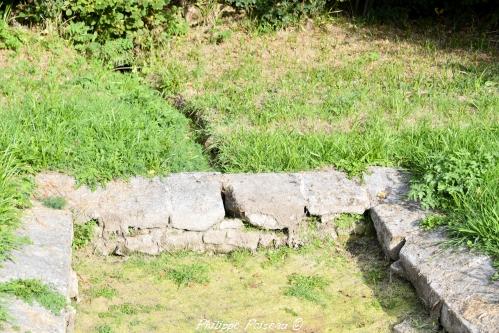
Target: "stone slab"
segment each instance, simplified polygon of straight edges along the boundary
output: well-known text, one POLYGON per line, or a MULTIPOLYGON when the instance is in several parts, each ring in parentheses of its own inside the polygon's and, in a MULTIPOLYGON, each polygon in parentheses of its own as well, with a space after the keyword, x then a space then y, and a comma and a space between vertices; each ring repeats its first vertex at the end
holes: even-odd
POLYGON ((164 184, 169 190, 171 194, 171 207, 170 225, 174 228, 195 231, 203 231, 220 222, 225 218, 225 212, 222 197, 222 183, 218 174, 212 173, 183 173, 179 174, 172 174, 164 180, 164 184))
MULTIPOLYGON (((0 283, 18 279, 36 279, 52 287, 68 299, 76 297, 78 292, 76 276, 71 267, 73 228, 71 213, 67 211, 55 210, 39 206, 35 203, 34 207, 26 211, 22 219, 22 224, 16 233, 29 239, 29 243, 13 251, 9 259, 3 262, 0 268, 0 283)), ((35 303, 27 304, 20 300, 9 298, 6 302, 6 307, 10 318, 5 328, 6 332, 19 330, 23 332, 71 332, 74 319, 74 311, 69 307, 60 314, 56 315, 35 303)))
POLYGON ((21 226, 17 232, 20 236, 27 237, 31 242, 11 252, 11 257, 2 263, 0 270, 0 283, 16 279, 37 279, 51 286, 63 295, 69 298, 75 296, 70 294, 73 287, 73 277, 71 265, 73 226, 70 212, 46 208, 39 206, 25 211, 21 226))
POLYGON ((407 196, 409 192, 410 186, 409 187, 410 174, 404 170, 386 167, 378 167, 369 167, 363 178, 363 183, 366 188, 371 201, 371 207, 381 203, 399 203, 407 200, 407 196))
POLYGON ((396 204, 379 204, 370 210, 370 215, 373 222, 380 245, 387 256, 393 260, 398 260, 399 252, 403 245, 407 236, 416 231, 419 230, 419 224, 421 220, 425 215, 424 211, 420 210, 417 206, 413 206, 396 204))
POLYGON ((262 174, 232 174, 224 175, 223 182, 223 190, 225 198, 225 207, 228 213, 244 220, 255 226, 265 229, 279 229, 292 228, 302 220, 305 216, 305 210, 306 202, 301 190, 301 178, 295 174, 288 174, 264 173, 262 174))
POLYGON ((11 298, 7 300, 5 305, 9 316, 9 318, 6 323, 0 324, 0 331, 6 333, 23 333, 27 332, 34 333, 64 333, 73 331, 74 319, 74 311, 65 312, 60 315, 55 315, 50 311, 41 306, 36 303, 28 304, 20 300, 11 298))
POLYGON ((346 174, 333 170, 328 171, 304 172, 299 175, 302 179, 301 187, 303 195, 306 200, 306 206, 310 215, 315 216, 331 216, 343 213, 350 213, 363 214, 370 206, 370 200, 366 189, 354 180, 348 178, 346 174))
POLYGON ((418 294, 434 316, 440 318, 440 323, 448 332, 471 333, 497 333, 499 326, 499 282, 490 280, 495 271, 492 265, 491 259, 487 256, 473 253, 466 249, 444 246, 447 239, 442 231, 438 232, 417 232, 407 237, 406 242, 400 252, 400 261, 406 276, 414 286, 418 294))

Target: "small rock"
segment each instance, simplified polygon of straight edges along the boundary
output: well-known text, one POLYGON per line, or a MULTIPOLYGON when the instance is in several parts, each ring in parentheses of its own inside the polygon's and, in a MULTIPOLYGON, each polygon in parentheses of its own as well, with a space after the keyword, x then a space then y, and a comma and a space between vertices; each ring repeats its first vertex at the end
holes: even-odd
POLYGON ((223 230, 208 230, 210 231, 206 231, 203 235, 203 242, 207 244, 220 245, 224 244, 225 243, 227 231, 223 230))
POLYGON ((200 251, 200 252, 204 250, 203 235, 201 232, 187 231, 183 231, 175 230, 166 232, 162 236, 160 245, 161 251, 170 251, 187 250, 200 251))
POLYGON ((260 238, 260 234, 257 232, 253 232, 234 230, 227 230, 227 239, 226 244, 239 248, 243 248, 248 249, 252 251, 256 251, 259 243, 260 238))
POLYGON ((240 229, 244 228, 244 224, 243 223, 240 219, 235 218, 231 219, 227 219, 226 217, 221 223, 220 222, 219 229, 223 230, 224 229, 240 229))

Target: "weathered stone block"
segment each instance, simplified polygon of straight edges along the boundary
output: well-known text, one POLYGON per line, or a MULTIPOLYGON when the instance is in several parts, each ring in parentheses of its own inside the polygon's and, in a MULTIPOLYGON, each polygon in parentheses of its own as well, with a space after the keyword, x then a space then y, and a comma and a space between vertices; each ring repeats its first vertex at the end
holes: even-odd
POLYGON ((165 232, 162 236, 160 245, 161 251, 174 251, 183 250, 204 251, 204 244, 202 238, 203 234, 201 232, 187 231, 174 230, 165 232))
POLYGON ((225 197, 225 206, 228 212, 258 227, 265 229, 283 229, 295 225, 305 217, 305 207, 306 203, 300 189, 300 185, 301 181, 299 176, 291 174, 277 174, 269 173, 267 174, 232 174, 224 176, 223 185, 223 189, 225 197))
POLYGON ((70 212, 61 210, 55 210, 39 206, 36 206, 26 211, 22 219, 22 224, 17 233, 29 239, 30 243, 12 251, 10 259, 3 262, 0 268, 0 283, 16 279, 37 279, 53 287, 64 296, 70 298, 70 289, 75 289, 72 285, 72 270, 71 265, 73 226, 70 212))
POLYGON ((260 238, 260 233, 256 232, 249 231, 229 230, 227 232, 227 237, 226 244, 239 248, 244 248, 248 249, 252 251, 256 251, 260 238))
POLYGON ((208 230, 210 231, 206 231, 203 235, 203 239, 204 243, 209 244, 217 245, 221 245, 225 243, 227 231, 223 230, 208 230))
POLYGON ((387 256, 394 260, 398 260, 399 252, 403 245, 406 237, 415 231, 419 230, 419 224, 421 220, 425 216, 424 212, 416 207, 406 206, 395 204, 381 204, 370 209, 370 215, 376 230, 377 236, 381 246, 387 256))
POLYGON ((224 219, 225 213, 221 194, 222 190, 222 183, 218 174, 206 173, 184 173, 182 174, 175 174, 168 177, 164 181, 171 194, 171 211, 170 224, 173 228, 195 231, 204 231, 224 219))
POLYGON ((230 219, 226 218, 219 224, 219 229, 223 230, 226 229, 240 229, 244 228, 244 224, 243 223, 240 219, 234 218, 230 219))
POLYGON ((73 332, 74 316, 73 310, 69 309, 64 311, 60 315, 56 315, 35 302, 32 304, 28 304, 20 300, 12 298, 8 298, 4 304, 10 317, 6 323, 3 323, 2 332, 7 333, 32 332, 33 333, 66 333, 73 332))
POLYGON ((407 238, 406 243, 400 252, 400 260, 407 277, 413 284, 418 294, 435 317, 440 317, 441 324, 448 332, 473 333, 477 332, 486 333, 496 332, 499 325, 499 282, 490 281, 494 271, 490 258, 486 256, 473 253, 466 249, 444 247, 443 243, 447 240, 443 232, 418 232, 411 235, 407 238))
POLYGON ((306 200, 306 206, 309 213, 314 216, 330 216, 343 213, 352 213, 363 214, 370 206, 370 202, 368 194, 365 188, 353 180, 348 178, 346 174, 333 170, 328 171, 306 172, 300 174, 302 181, 301 189, 306 200))

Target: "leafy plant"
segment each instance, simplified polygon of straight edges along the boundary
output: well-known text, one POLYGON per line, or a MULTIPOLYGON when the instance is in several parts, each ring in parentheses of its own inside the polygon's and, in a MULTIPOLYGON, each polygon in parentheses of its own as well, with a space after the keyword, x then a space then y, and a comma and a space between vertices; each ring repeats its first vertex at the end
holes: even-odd
MULTIPOLYGON (((229 0, 230 3, 237 8, 244 9, 250 16, 255 18, 263 25, 275 28, 284 27, 293 24, 306 17, 313 17, 326 12, 328 0, 277 0, 229 0)), ((331 1, 334 3, 337 1, 331 1)))
POLYGON ((421 224, 425 230, 431 230, 443 225, 447 224, 447 220, 445 216, 434 214, 430 214, 432 215, 426 216, 421 222, 421 224))
POLYGON ((83 224, 74 224, 74 230, 73 243, 72 245, 74 249, 78 249, 82 248, 91 242, 97 222, 94 219, 83 224))
POLYGON ((19 279, 1 283, 0 284, 0 294, 9 294, 17 297, 30 304, 31 304, 35 301, 55 314, 58 315, 67 303, 66 299, 60 293, 56 292, 53 288, 49 287, 38 280, 32 279, 23 280, 19 279))
POLYGON ((426 158, 420 166, 425 172, 419 177, 412 181, 410 196, 414 199, 421 201, 424 207, 431 208, 442 208, 446 209, 455 204, 458 196, 465 196, 482 184, 485 173, 495 164, 499 155, 489 152, 485 152, 479 151, 474 153, 468 150, 461 149, 454 152, 443 152, 430 155, 426 158))
POLYGON ((316 303, 322 303, 323 295, 325 289, 329 283, 327 280, 320 276, 316 275, 306 276, 308 275, 293 274, 288 277, 288 282, 289 286, 285 290, 285 295, 299 298, 307 300, 316 303))
POLYGON ((283 246, 276 249, 270 249, 266 251, 265 256, 267 260, 264 262, 264 266, 275 266, 283 263, 291 254, 293 250, 289 247, 287 246, 283 246))
POLYGON ((179 287, 188 285, 192 283, 197 283, 201 284, 209 282, 208 269, 207 265, 199 264, 183 264, 176 267, 168 270, 166 276, 175 283, 179 287))
POLYGON ((13 29, 9 27, 5 21, 0 19, 0 49, 4 49, 17 50, 21 45, 21 39, 19 33, 17 32, 13 29))

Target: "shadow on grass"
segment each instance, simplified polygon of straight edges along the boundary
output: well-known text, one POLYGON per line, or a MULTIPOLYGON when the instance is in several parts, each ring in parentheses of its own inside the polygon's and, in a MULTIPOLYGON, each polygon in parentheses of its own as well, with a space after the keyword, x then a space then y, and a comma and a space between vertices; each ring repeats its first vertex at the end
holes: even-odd
POLYGON ((374 233, 362 237, 354 236, 349 237, 345 244, 345 248, 355 260, 359 269, 362 273, 362 278, 366 285, 371 289, 378 306, 386 313, 391 316, 399 314, 397 318, 397 323, 407 320, 410 321, 415 328, 425 329, 425 332, 440 332, 438 326, 428 315, 423 305, 415 295, 415 290, 409 282, 391 274, 389 268, 391 263, 383 253, 374 233), (410 306, 404 314, 400 315, 400 307, 410 305, 410 306))

